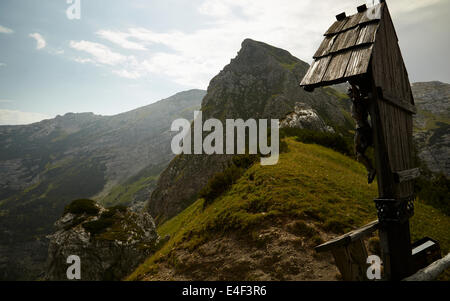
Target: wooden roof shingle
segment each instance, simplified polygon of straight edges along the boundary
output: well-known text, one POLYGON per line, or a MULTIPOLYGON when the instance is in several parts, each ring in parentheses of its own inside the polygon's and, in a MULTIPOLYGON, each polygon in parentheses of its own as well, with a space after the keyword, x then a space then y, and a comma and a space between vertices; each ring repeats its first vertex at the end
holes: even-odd
POLYGON ((380 22, 382 10, 384 3, 381 3, 371 8, 358 8, 358 13, 354 15, 346 17, 339 15, 339 20, 335 21, 324 35, 325 37, 319 48, 313 56, 314 60, 302 81, 300 86, 322 86, 347 81, 350 77, 366 73, 368 68, 376 35, 380 22))

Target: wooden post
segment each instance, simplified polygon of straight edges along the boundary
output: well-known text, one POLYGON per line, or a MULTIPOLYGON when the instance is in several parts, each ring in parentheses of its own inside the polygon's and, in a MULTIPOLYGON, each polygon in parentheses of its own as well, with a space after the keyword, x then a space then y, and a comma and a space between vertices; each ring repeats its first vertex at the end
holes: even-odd
MULTIPOLYGON (((378 189, 380 198, 375 200, 379 220, 380 224, 379 228, 380 244, 383 258, 384 272, 384 278, 387 280, 400 280, 410 275, 411 257, 411 245, 409 223, 409 218, 412 214, 413 207, 410 199, 399 199, 395 191, 396 175, 391 171, 388 153, 383 130, 384 125, 381 119, 378 104, 382 97, 376 88, 372 88, 370 113, 374 137, 375 160, 377 172, 378 189)), ((372 87, 376 87, 375 86, 372 80, 372 87)))

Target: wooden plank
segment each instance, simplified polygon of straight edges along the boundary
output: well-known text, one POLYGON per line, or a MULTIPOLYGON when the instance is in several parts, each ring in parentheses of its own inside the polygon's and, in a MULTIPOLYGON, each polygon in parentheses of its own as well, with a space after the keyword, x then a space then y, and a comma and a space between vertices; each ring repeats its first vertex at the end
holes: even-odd
POLYGON ((331 53, 335 53, 345 49, 353 47, 359 35, 359 27, 355 27, 355 28, 342 32, 338 34, 330 51, 331 53))
POLYGON ((346 23, 342 28, 341 31, 343 31, 356 27, 360 22, 360 21, 364 14, 364 12, 362 13, 358 13, 354 15, 348 17, 348 21, 346 23))
POLYGON ((350 236, 352 241, 354 241, 362 238, 374 232, 374 231, 378 230, 379 225, 379 221, 377 220, 376 220, 354 231, 350 232, 350 236))
POLYGON ((367 266, 366 261, 368 256, 366 248, 364 243, 361 239, 353 242, 347 246, 331 250, 335 261, 335 263, 339 270, 341 274, 344 281, 361 281, 365 280, 367 266))
POLYGON ((319 253, 330 251, 347 245, 351 243, 351 239, 349 235, 347 234, 343 234, 345 235, 340 236, 320 245, 315 247, 315 251, 319 253))
POLYGON ((362 26, 361 26, 359 35, 355 44, 355 45, 359 45, 369 43, 374 43, 375 41, 376 33, 379 25, 378 21, 377 23, 369 23, 362 26))
POLYGON ((347 66, 352 52, 351 50, 343 52, 342 52, 338 54, 332 55, 332 58, 329 64, 326 72, 322 80, 324 82, 331 81, 344 77, 347 66))
POLYGON ((397 101, 395 97, 388 92, 378 87, 379 93, 381 95, 382 99, 390 103, 411 114, 417 114, 417 110, 414 105, 408 103, 404 101, 397 101))
POLYGON ((378 220, 376 220, 360 228, 345 234, 329 241, 316 247, 315 248, 316 252, 324 252, 332 250, 340 247, 349 245, 352 242, 363 238, 364 237, 369 235, 378 229, 379 224, 378 220))
MULTIPOLYGON (((387 148, 384 135, 386 125, 382 122, 380 112, 380 105, 382 103, 379 98, 377 89, 373 88, 373 92, 369 95, 371 105, 369 109, 371 118, 373 133, 374 131, 374 140, 375 162, 377 173, 377 177, 379 196, 382 198, 392 198, 394 195, 392 184, 393 184, 393 178, 390 167, 389 158, 387 152, 387 148)), ((372 80, 372 87, 374 87, 374 83, 372 80)))
POLYGON ((345 77, 349 77, 353 76, 367 73, 368 68, 372 52, 372 45, 367 45, 369 46, 365 46, 353 49, 351 57, 348 64, 346 72, 345 77))
POLYGON ((314 61, 314 62, 310 67, 307 73, 303 79, 301 83, 301 86, 316 84, 320 82, 321 82, 322 78, 326 71, 329 63, 331 59, 331 56, 327 56, 314 61))
POLYGON ((335 21, 327 31, 324 35, 326 36, 335 34, 340 32, 345 25, 349 18, 348 17, 340 21, 335 21))
POLYGON ((420 175, 420 169, 418 168, 414 168, 412 169, 394 172, 394 178, 397 183, 402 183, 408 181, 410 181, 419 177, 420 175))
POLYGON ((331 36, 327 36, 322 42, 319 48, 316 52, 313 57, 315 59, 328 55, 331 51, 331 49, 337 36, 338 35, 335 35, 331 36))
POLYGON ((335 262, 336 266, 338 267, 339 271, 341 274, 344 281, 351 281, 352 277, 352 271, 350 257, 348 253, 347 252, 346 248, 340 248, 336 249, 333 249, 332 252, 335 262))
MULTIPOLYGON (((409 104, 413 104, 412 94, 407 72, 402 57, 395 31, 387 7, 384 6, 383 16, 376 34, 376 41, 374 45, 373 58, 373 62, 372 66, 374 79, 377 86, 383 87, 383 93, 392 95, 392 99, 396 99, 409 104)), ((406 109, 414 112, 416 111, 406 104, 406 109)))
POLYGON ((350 257, 352 276, 351 281, 362 281, 367 280, 366 272, 367 270, 367 263, 368 253, 365 245, 363 239, 358 239, 350 244, 347 248, 347 251, 350 257))

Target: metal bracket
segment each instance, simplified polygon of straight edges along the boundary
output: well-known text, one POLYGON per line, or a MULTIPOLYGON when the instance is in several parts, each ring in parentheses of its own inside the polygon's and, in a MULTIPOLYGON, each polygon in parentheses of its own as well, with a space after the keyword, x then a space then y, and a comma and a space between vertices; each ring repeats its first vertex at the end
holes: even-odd
POLYGON ((414 195, 406 198, 400 199, 374 199, 377 210, 378 216, 380 223, 389 222, 395 222, 402 223, 407 220, 414 215, 414 195))

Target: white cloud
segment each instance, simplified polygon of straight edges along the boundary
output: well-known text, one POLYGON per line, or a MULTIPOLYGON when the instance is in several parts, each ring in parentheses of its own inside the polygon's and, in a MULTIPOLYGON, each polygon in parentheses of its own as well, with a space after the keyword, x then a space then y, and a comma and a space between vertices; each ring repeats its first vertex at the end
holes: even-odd
POLYGON ((41 34, 37 33, 33 33, 28 36, 36 40, 36 49, 39 50, 45 48, 47 44, 46 41, 41 34))
POLYGON ((41 121, 50 118, 50 117, 44 114, 28 112, 17 111, 13 110, 8 110, 0 109, 0 125, 19 125, 28 124, 41 121))
POLYGON ((81 40, 83 41, 70 41, 70 47, 79 51, 85 52, 91 55, 94 61, 106 65, 113 65, 111 66, 117 65, 126 61, 127 57, 117 52, 113 52, 110 48, 102 44, 81 40))
POLYGON ((113 73, 121 77, 131 79, 136 79, 141 77, 142 75, 142 73, 136 70, 132 71, 129 71, 125 69, 121 69, 123 70, 113 70, 113 73))
MULTIPOLYGON (((76 48, 90 53, 96 63, 114 66, 113 74, 127 78, 135 79, 154 74, 162 75, 179 84, 190 87, 206 88, 211 78, 219 72, 236 54, 245 38, 259 40, 290 51, 293 55, 307 62, 312 61, 312 56, 323 38, 323 34, 334 21, 334 16, 343 11, 350 15, 356 13, 356 7, 367 1, 361 0, 341 0, 337 6, 336 1, 328 0, 324 1, 308 0, 299 1, 287 0, 204 0, 197 10, 201 17, 198 22, 199 29, 192 31, 173 30, 158 32, 148 28, 138 27, 131 27, 124 30, 101 30, 96 32, 98 37, 121 47, 121 52, 132 50, 142 50, 139 54, 130 56, 116 52, 101 44, 86 41, 76 42, 85 44, 76 48)), ((407 22, 401 18, 410 20, 409 14, 413 11, 418 14, 425 7, 429 7, 447 0, 397 0, 390 5, 391 12, 399 22, 407 22)), ((372 6, 372 1, 368 0, 368 6, 372 6)))
POLYGON ((91 58, 83 58, 79 57, 73 58, 74 61, 80 63, 90 63, 101 66, 102 65, 113 67, 112 72, 118 76, 130 79, 136 79, 142 77, 144 74, 139 66, 138 60, 133 56, 129 56, 113 51, 108 47, 102 44, 83 40, 84 41, 70 41, 70 47, 79 51, 85 52, 91 55, 91 58))
POLYGON ((9 34, 11 34, 15 32, 11 29, 0 25, 0 33, 9 34))
POLYGON ((13 101, 9 99, 0 99, 0 103, 12 103, 13 101))
POLYGON ((91 59, 87 58, 86 58, 77 57, 73 58, 73 61, 84 64, 87 63, 94 63, 95 65, 95 61, 91 59))
POLYGON ((144 49, 151 45, 162 45, 167 50, 150 53, 135 66, 129 66, 135 69, 126 69, 130 72, 142 74, 149 74, 153 73, 166 76, 180 84, 191 87, 206 88, 209 81, 215 75, 235 56, 240 47, 241 42, 246 38, 251 38, 269 43, 291 51, 296 50, 295 55, 300 54, 300 58, 309 58, 320 42, 323 34, 334 16, 333 14, 327 18, 317 18, 317 13, 325 10, 318 1, 313 2, 317 9, 311 9, 311 1, 296 1, 281 0, 275 3, 271 0, 260 0, 256 1, 244 0, 237 1, 227 0, 216 0, 212 1, 204 1, 197 11, 209 19, 203 28, 189 32, 176 31, 156 32, 148 28, 136 27, 121 31, 104 30, 97 32, 98 36, 106 39, 126 49, 144 49))
POLYGON ((146 50, 147 48, 141 44, 131 41, 129 41, 130 35, 125 33, 120 32, 116 32, 108 30, 101 30, 97 32, 98 36, 111 42, 121 46, 121 47, 125 49, 136 50, 146 50))
POLYGON ((58 48, 59 49, 52 49, 54 48, 48 50, 50 54, 59 55, 61 55, 65 53, 66 52, 62 49, 58 48))
POLYGON ((232 12, 231 7, 222 1, 218 0, 211 0, 203 2, 198 9, 200 13, 208 15, 213 16, 221 17, 229 15, 232 12))

